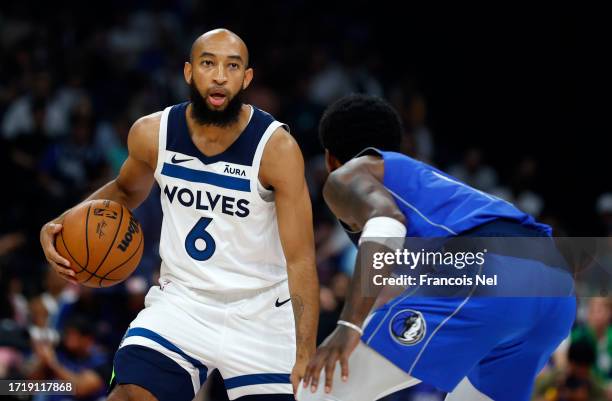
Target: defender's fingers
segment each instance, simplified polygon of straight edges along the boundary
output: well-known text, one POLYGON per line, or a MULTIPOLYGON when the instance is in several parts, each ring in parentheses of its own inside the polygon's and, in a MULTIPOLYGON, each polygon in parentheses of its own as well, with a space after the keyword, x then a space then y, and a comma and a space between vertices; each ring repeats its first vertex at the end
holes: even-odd
POLYGON ((348 380, 349 374, 349 365, 348 356, 344 354, 340 357, 341 372, 341 376, 342 380, 346 382, 348 380))
POLYGON ((312 376, 311 372, 313 368, 313 360, 311 360, 307 366, 305 372, 304 376, 302 380, 302 385, 305 389, 307 387, 309 383, 312 376))
POLYGON ((333 376, 337 360, 338 360, 338 354, 334 352, 328 356, 325 368, 325 392, 328 393, 331 391, 333 383, 333 376))
POLYGON ((314 367, 312 371, 311 390, 312 393, 316 392, 319 382, 320 375, 322 370, 325 365, 325 362, 328 356, 327 352, 323 353, 325 354, 318 356, 314 367))
POLYGON ((314 377, 315 371, 318 361, 320 357, 319 351, 317 351, 317 353, 312 357, 307 366, 305 372, 303 379, 303 386, 304 388, 308 387, 308 386, 314 377))

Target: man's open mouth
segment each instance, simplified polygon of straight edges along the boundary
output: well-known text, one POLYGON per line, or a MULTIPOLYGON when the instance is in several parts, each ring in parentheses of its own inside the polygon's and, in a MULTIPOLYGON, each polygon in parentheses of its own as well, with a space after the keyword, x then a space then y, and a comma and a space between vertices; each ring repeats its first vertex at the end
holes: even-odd
POLYGON ((226 97, 227 97, 225 93, 221 91, 213 91, 208 97, 210 103, 214 106, 221 106, 225 101, 226 97))

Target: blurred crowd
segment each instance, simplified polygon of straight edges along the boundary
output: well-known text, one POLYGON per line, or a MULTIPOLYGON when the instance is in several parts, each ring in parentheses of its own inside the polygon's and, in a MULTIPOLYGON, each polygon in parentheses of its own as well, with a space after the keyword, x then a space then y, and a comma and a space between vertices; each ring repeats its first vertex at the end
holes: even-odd
MULTIPOLYGON (((143 226, 147 248, 137 273, 119 286, 97 290, 67 284, 47 268, 37 238, 41 225, 88 195, 92 191, 115 176, 127 154, 126 139, 130 126, 138 117, 188 99, 188 88, 183 79, 183 65, 193 38, 215 26, 227 26, 242 35, 249 46, 256 75, 245 99, 288 123, 305 156, 307 180, 313 204, 321 303, 319 341, 333 330, 345 297, 356 251, 323 202, 321 190, 326 174, 322 151, 317 138, 317 123, 326 105, 345 94, 358 92, 384 96, 398 109, 404 124, 403 153, 433 164, 476 188, 502 197, 554 227, 556 236, 573 235, 574 229, 549 195, 539 190, 550 177, 543 175, 539 157, 527 154, 518 156, 511 166, 496 164, 497 154, 492 154, 475 143, 456 150, 445 147, 446 132, 434 132, 425 85, 409 73, 390 76, 384 73, 385 56, 369 40, 369 26, 348 22, 332 25, 326 17, 311 10, 309 16, 320 22, 321 32, 313 34, 307 23, 292 25, 277 16, 296 13, 306 6, 300 1, 275 4, 275 37, 258 34, 258 19, 233 19, 195 1, 178 1, 169 6, 153 4, 115 7, 112 1, 105 10, 83 2, 49 10, 47 5, 31 8, 29 2, 10 4, 0 15, 0 165, 6 190, 0 201, 0 378, 63 379, 76 383, 75 400, 98 400, 105 392, 112 368, 112 356, 127 326, 142 307, 147 288, 155 284, 159 266, 158 245, 160 218, 159 193, 156 189, 136 213, 143 226), (206 14, 216 25, 204 25, 195 18, 206 14), (332 34, 333 45, 320 39, 332 34), (296 34, 289 39, 281 34, 290 31, 296 34), (367 51, 354 43, 364 43, 367 51)), ((536 401, 612 400, 612 353, 611 304, 605 297, 582 300, 575 329, 542 374, 536 385, 536 401)), ((596 222, 589 228, 591 236, 612 236, 612 193, 602 193, 590 200, 596 222)), ((435 389, 422 385, 388 397, 388 401, 431 401, 444 399, 435 389)), ((225 399, 217 376, 200 396, 219 401, 225 399)), ((249 7, 237 1, 228 2, 237 7, 249 7)))

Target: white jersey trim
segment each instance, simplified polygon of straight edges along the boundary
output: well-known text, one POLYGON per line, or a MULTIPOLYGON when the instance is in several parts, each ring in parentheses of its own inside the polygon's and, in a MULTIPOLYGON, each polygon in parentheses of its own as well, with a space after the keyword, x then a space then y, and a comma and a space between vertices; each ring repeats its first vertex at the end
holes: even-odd
POLYGON ((255 198, 265 203, 270 203, 269 200, 273 191, 266 189, 261 184, 259 180, 259 171, 264 149, 272 134, 280 127, 287 129, 287 125, 277 121, 273 121, 268 127, 262 136, 254 154, 252 166, 252 177, 250 184, 251 193, 254 193, 255 198))
POLYGON ((165 161, 165 153, 167 141, 167 123, 169 114, 172 107, 167 107, 163 110, 160 122, 158 142, 157 162, 156 169, 153 176, 158 177, 161 173, 161 171, 165 161))

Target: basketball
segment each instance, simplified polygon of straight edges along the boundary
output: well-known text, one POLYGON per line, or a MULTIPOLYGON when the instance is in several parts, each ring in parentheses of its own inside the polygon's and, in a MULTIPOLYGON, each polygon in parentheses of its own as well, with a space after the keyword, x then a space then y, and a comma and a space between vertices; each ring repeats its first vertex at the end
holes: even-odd
POLYGON ((57 251, 70 262, 71 267, 76 273, 75 279, 83 285, 90 287, 108 287, 119 283, 127 278, 137 267, 143 254, 144 240, 140 225, 130 210, 126 207, 116 202, 108 200, 92 200, 78 205, 69 211, 64 217, 62 230, 57 234, 55 242, 57 251))

